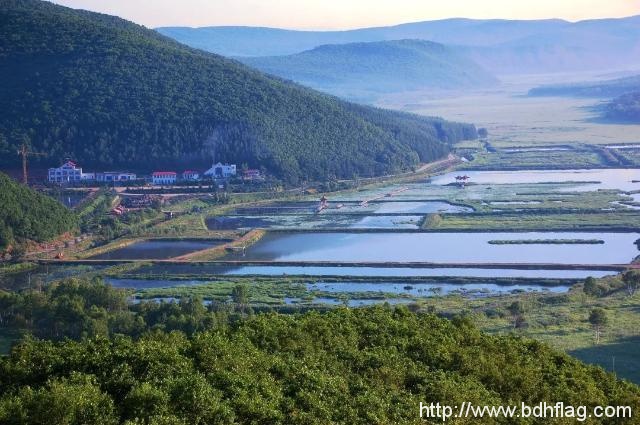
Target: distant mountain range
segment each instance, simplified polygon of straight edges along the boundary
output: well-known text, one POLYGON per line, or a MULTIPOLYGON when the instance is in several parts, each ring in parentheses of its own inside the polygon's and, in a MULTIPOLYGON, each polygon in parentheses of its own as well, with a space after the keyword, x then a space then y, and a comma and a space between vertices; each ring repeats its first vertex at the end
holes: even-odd
POLYGON ((86 165, 151 170, 158 167, 206 166, 212 159, 265 168, 285 181, 376 175, 409 169, 421 161, 430 161, 447 155, 451 143, 477 136, 474 125, 450 123, 443 120, 355 105, 277 78, 267 76, 238 62, 184 46, 155 32, 116 17, 71 9, 36 0, 3 0, 0 6, 0 165, 13 165, 18 161, 15 150, 24 143, 48 155, 48 164, 70 156, 86 165))
POLYGON ((484 68, 495 74, 531 73, 622 68, 640 65, 640 16, 626 18, 590 20, 573 23, 561 20, 534 20, 530 21, 451 19, 404 24, 395 26, 342 31, 296 31, 267 28, 241 27, 206 27, 202 28, 166 27, 156 29, 161 33, 191 46, 227 56, 275 56, 290 55, 313 49, 321 45, 355 43, 411 39, 427 40, 457 47, 484 68))
POLYGON ((432 88, 447 89, 487 86, 498 82, 495 77, 463 54, 442 44, 419 40, 391 41, 326 45, 293 55, 249 58, 238 58, 243 62, 262 71, 288 79, 333 94, 353 99, 365 99, 372 94, 407 91, 432 88))

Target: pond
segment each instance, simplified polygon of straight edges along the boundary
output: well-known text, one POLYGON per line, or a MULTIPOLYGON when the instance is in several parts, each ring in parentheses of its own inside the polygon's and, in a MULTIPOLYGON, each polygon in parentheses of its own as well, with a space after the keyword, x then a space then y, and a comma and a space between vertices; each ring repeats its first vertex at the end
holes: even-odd
POLYGON ((447 202, 437 201, 415 202, 417 201, 399 201, 397 202, 372 202, 368 204, 373 210, 373 214, 396 213, 418 213, 422 214, 433 213, 464 213, 473 212, 472 208, 452 204, 447 202))
POLYGON ((144 289, 187 286, 195 286, 207 283, 209 281, 195 280, 182 280, 160 279, 142 279, 120 278, 115 278, 107 277, 103 280, 114 287, 119 288, 126 288, 139 290, 144 289))
MULTIPOLYGON (((599 270, 574 270, 566 269, 556 270, 492 268, 444 268, 382 267, 342 267, 320 266, 255 266, 223 267, 215 265, 201 264, 154 264, 140 268, 137 272, 141 274, 151 274, 167 276, 176 275, 188 275, 197 280, 198 275, 217 275, 240 276, 254 275, 273 276, 295 275, 304 276, 337 276, 378 277, 442 277, 515 278, 570 279, 584 279, 589 276, 596 277, 602 277, 615 274, 615 271, 599 270)), ((179 284, 180 282, 168 280, 158 281, 160 286, 170 286, 179 284)))
MULTIPOLYGON (((306 291, 341 294, 356 293, 381 294, 394 294, 419 298, 458 293, 473 295, 487 295, 504 294, 516 292, 535 292, 548 291, 556 293, 566 292, 571 288, 571 284, 547 285, 529 283, 511 284, 500 284, 489 282, 467 282, 463 283, 443 280, 436 282, 406 282, 396 281, 364 282, 360 281, 354 282, 350 281, 330 282, 310 282, 306 284, 306 291)), ((180 281, 157 279, 130 279, 106 278, 105 281, 114 287, 138 290, 203 285, 211 282, 202 280, 190 280, 180 281)))
MULTIPOLYGON (((630 262, 640 253, 634 242, 640 238, 638 233, 535 232, 521 233, 352 233, 330 232, 326 233, 302 232, 298 233, 269 233, 247 250, 241 260, 296 261, 386 262, 484 263, 500 263, 607 264, 621 264, 630 262), (501 245, 488 244, 492 240, 551 240, 592 239, 596 236, 605 243, 596 245, 558 244, 535 244, 501 245)), ((239 254, 230 254, 225 259, 239 259, 239 254)))
POLYGON ((262 217, 230 216, 215 216, 213 217, 208 217, 205 221, 206 225, 209 230, 234 230, 246 228, 268 228, 273 226, 273 222, 267 218, 262 217))
POLYGON ((414 301, 410 299, 396 298, 370 298, 341 300, 337 298, 325 297, 317 297, 313 299, 312 304, 319 305, 327 305, 338 306, 345 305, 349 307, 363 307, 386 303, 393 305, 409 304, 414 301))
POLYGON ((365 229, 369 228, 392 229, 418 229, 423 220, 423 216, 385 216, 375 215, 373 216, 368 216, 358 219, 357 222, 349 226, 350 227, 356 229, 360 228, 365 229))
POLYGON ((455 177, 462 174, 470 177, 470 182, 480 184, 510 184, 580 182, 600 182, 576 185, 572 190, 581 191, 592 191, 602 189, 617 189, 623 191, 640 190, 640 183, 633 183, 633 181, 640 181, 640 169, 589 169, 585 170, 534 170, 512 171, 456 171, 433 177, 430 182, 435 185, 446 185, 456 182, 455 177))
POLYGON ((370 215, 325 213, 320 214, 292 215, 287 214, 266 216, 223 216, 211 217, 206 220, 207 227, 211 230, 232 230, 258 228, 271 229, 337 229, 360 228, 403 229, 418 229, 422 220, 423 216, 419 215, 394 215, 374 214, 370 215))
POLYGON ((502 149, 503 152, 512 153, 538 152, 546 152, 565 151, 569 151, 573 148, 565 147, 520 147, 518 148, 508 148, 502 149))
POLYGON ((548 291, 556 293, 563 293, 568 291, 571 286, 567 285, 548 286, 531 284, 523 284, 519 285, 511 284, 501 285, 487 282, 469 283, 449 283, 445 282, 431 283, 379 282, 319 282, 307 284, 307 290, 334 293, 371 293, 400 294, 419 298, 424 297, 432 297, 438 295, 445 295, 453 293, 460 293, 484 295, 506 294, 520 291, 525 292, 537 292, 548 291))
POLYGON ((296 275, 303 276, 346 276, 369 277, 466 277, 491 278, 528 278, 561 279, 584 279, 590 276, 597 278, 615 274, 615 272, 603 270, 568 270, 515 269, 449 268, 373 267, 332 267, 310 266, 242 266, 232 268, 216 269, 219 273, 231 276, 255 275, 276 276, 292 276, 296 275))
POLYGON ((133 259, 167 259, 206 249, 226 243, 227 240, 195 240, 148 240, 134 243, 125 247, 91 257, 90 259, 110 260, 133 259))

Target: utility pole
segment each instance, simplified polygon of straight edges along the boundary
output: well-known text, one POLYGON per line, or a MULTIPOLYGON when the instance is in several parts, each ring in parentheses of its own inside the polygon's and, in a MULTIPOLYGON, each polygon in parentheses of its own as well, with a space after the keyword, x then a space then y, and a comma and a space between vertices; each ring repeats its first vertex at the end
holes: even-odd
POLYGON ((33 156, 37 155, 44 156, 47 154, 29 151, 26 143, 23 143, 16 153, 22 157, 23 184, 28 185, 28 179, 27 160, 28 156, 33 156))

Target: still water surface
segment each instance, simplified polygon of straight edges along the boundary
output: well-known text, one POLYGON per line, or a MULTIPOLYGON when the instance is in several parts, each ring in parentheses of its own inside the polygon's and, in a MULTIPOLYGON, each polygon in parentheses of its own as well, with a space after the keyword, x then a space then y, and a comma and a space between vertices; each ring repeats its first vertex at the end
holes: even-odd
POLYGON ((344 233, 337 232, 325 233, 301 232, 297 233, 270 233, 248 249, 242 258, 237 254, 227 255, 227 259, 290 261, 400 262, 481 263, 542 263, 565 264, 619 264, 631 262, 639 253, 634 242, 640 238, 640 233, 539 232, 519 233, 344 233), (595 245, 557 244, 496 245, 487 243, 492 240, 522 240, 557 239, 600 239, 606 243, 595 245))
POLYGON ((455 177, 461 174, 469 175, 471 183, 484 184, 513 184, 579 182, 600 182, 573 186, 571 190, 582 191, 592 191, 602 189, 618 189, 624 191, 640 190, 640 183, 633 183, 640 180, 640 169, 588 169, 586 170, 537 170, 515 171, 456 171, 433 177, 430 183, 438 185, 444 185, 456 182, 455 177))
POLYGON ((102 254, 91 257, 91 259, 111 260, 130 259, 167 259, 197 251, 206 249, 223 244, 227 241, 219 240, 146 240, 148 241, 138 242, 128 246, 102 254))

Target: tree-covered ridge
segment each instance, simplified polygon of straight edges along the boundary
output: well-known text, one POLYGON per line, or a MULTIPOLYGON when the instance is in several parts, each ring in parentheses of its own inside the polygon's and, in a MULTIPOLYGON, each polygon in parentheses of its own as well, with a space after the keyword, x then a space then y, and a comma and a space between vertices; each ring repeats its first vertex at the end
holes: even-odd
POLYGON ((0 172, 0 249, 13 243, 16 239, 23 240, 32 240, 40 242, 52 239, 75 228, 77 221, 75 215, 57 201, 45 195, 40 194, 16 182, 4 174, 0 172))
POLYGON ((604 116, 608 119, 613 121, 633 123, 640 123, 640 91, 630 92, 614 99, 605 105, 604 116))
POLYGON ((399 114, 355 107, 345 102, 275 78, 268 77, 237 62, 183 46, 155 32, 114 17, 69 9, 37 0, 5 0, 0 5, 0 116, 0 166, 12 160, 8 154, 27 139, 34 149, 50 153, 49 159, 70 156, 87 165, 105 167, 120 166, 147 170, 165 165, 209 165, 211 159, 264 166, 280 177, 293 182, 305 177, 320 179, 333 175, 343 177, 389 173, 441 157, 449 148, 436 136, 436 127, 446 127, 453 134, 464 132, 472 138, 475 134, 473 126, 416 117, 406 118, 421 123, 402 130, 415 140, 419 149, 406 144, 387 126, 400 126, 399 114), (371 121, 370 114, 379 116, 387 128, 371 121))
POLYGON ((547 85, 534 88, 529 91, 529 96, 563 96, 592 97, 609 98, 622 95, 640 89, 640 75, 633 76, 601 81, 566 84, 561 84, 547 85))
POLYGON ((279 76, 336 95, 351 98, 358 98, 378 95, 382 93, 411 91, 436 88, 457 89, 468 87, 476 88, 497 83, 497 79, 465 55, 452 48, 436 43, 420 40, 396 40, 375 42, 332 45, 325 45, 297 54, 286 56, 252 57, 238 59, 243 62, 267 73, 279 76))
MULTIPOLYGON (((338 309, 328 313, 312 312, 298 315, 260 314, 243 318, 229 315, 222 306, 213 306, 207 311, 197 299, 176 304, 149 304, 126 308, 125 293, 98 282, 68 280, 42 291, 30 291, 21 295, 0 293, 0 302, 5 307, 2 324, 18 320, 52 330, 86 326, 83 340, 57 343, 27 339, 13 349, 8 357, 0 359, 0 423, 165 424, 355 424, 422 423, 417 412, 420 401, 455 405, 465 401, 480 405, 509 405, 560 402, 575 406, 631 406, 635 413, 640 406, 640 389, 596 367, 586 365, 543 344, 513 336, 487 336, 463 319, 446 320, 432 315, 411 313, 407 308, 338 309), (118 333, 138 336, 108 336, 110 327, 118 333), (44 323, 42 312, 49 310, 52 317, 44 323)), ((513 419, 501 418, 490 421, 486 418, 479 423, 514 424, 513 419)), ((521 423, 548 423, 548 418, 521 423)), ((597 423, 624 423, 605 419, 597 423)))

